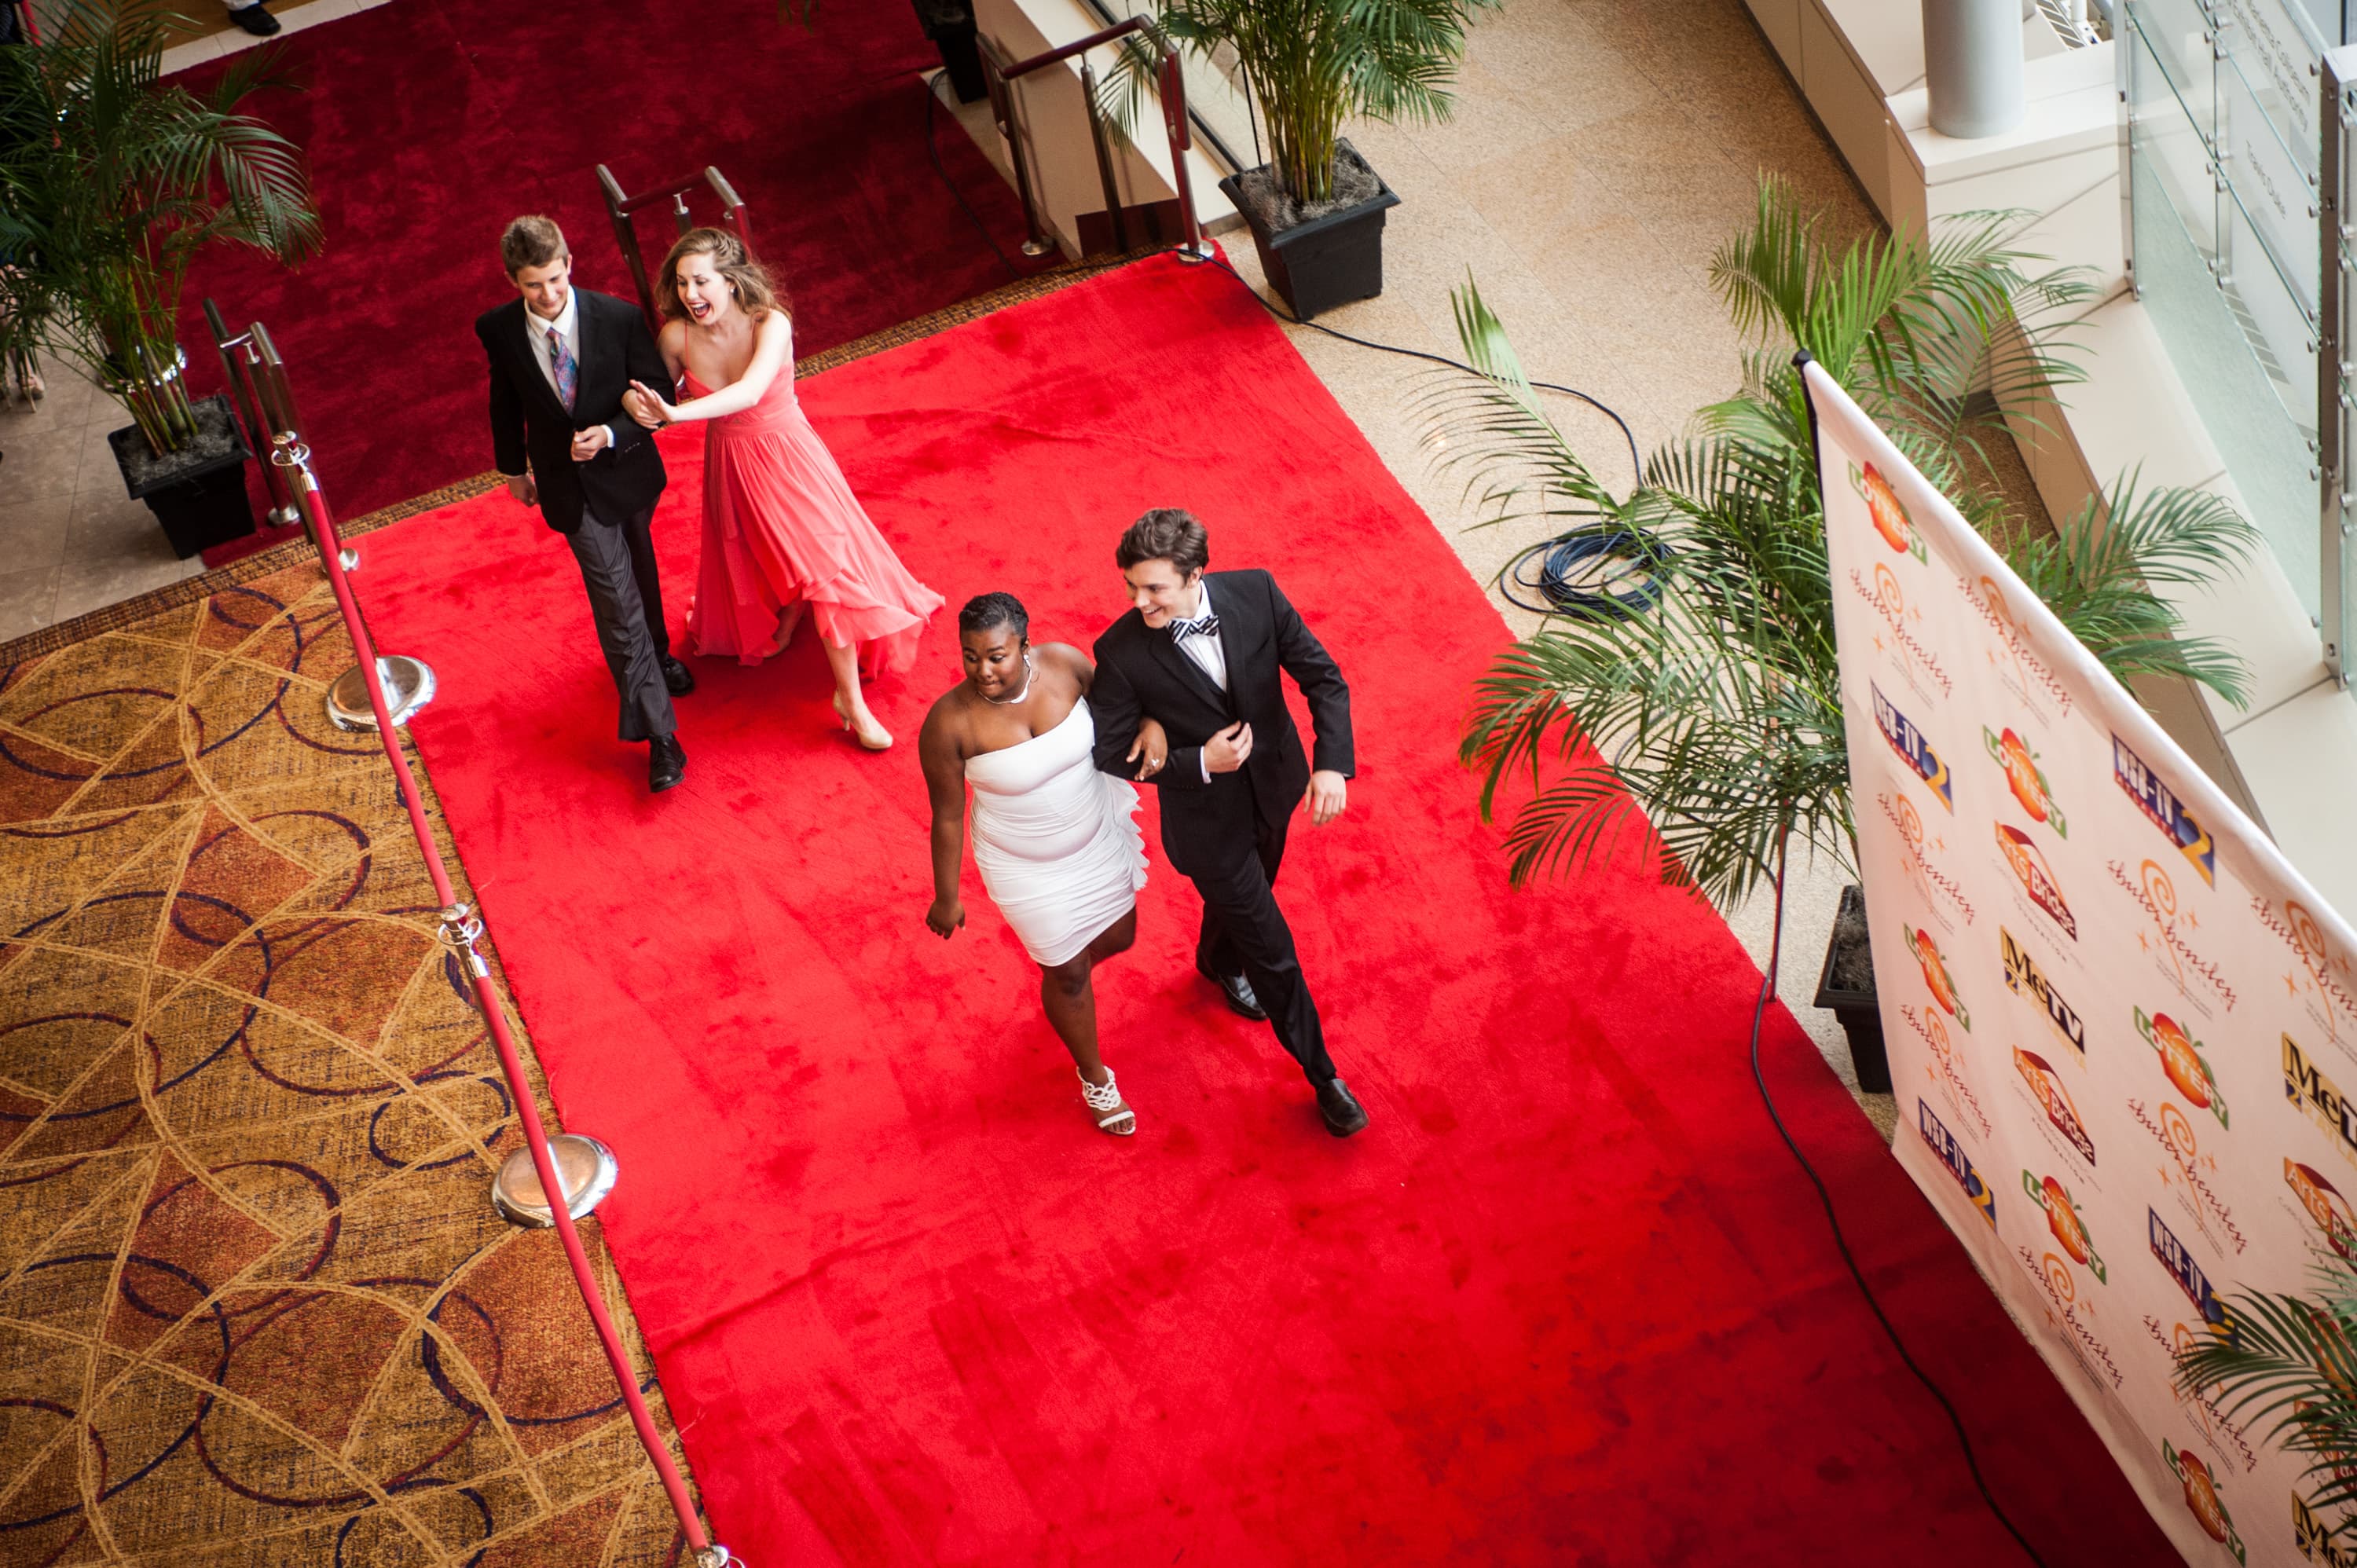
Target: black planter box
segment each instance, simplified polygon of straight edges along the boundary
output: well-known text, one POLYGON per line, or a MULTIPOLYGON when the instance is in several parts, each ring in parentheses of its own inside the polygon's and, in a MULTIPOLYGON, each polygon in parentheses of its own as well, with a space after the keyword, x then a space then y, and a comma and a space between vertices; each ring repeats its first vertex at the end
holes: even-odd
POLYGON ((1841 928, 1854 912, 1860 917, 1860 929, 1854 940, 1866 943, 1869 936, 1863 927, 1864 902, 1862 889, 1853 884, 1843 889, 1834 938, 1829 944, 1813 1004, 1833 1011, 1846 1034, 1854 1067, 1861 1090, 1874 1093, 1889 1093, 1893 1090, 1876 990, 1853 991, 1836 988, 1833 979, 1837 953, 1847 950, 1841 928))
POLYGON ((1379 194, 1351 207, 1271 234, 1242 199, 1238 175, 1221 179, 1220 187, 1250 227, 1265 275, 1298 317, 1307 320, 1332 307, 1382 294, 1382 238, 1387 210, 1401 200, 1379 177, 1379 194))
POLYGON ((254 533, 255 522, 246 488, 244 464, 252 455, 239 429, 227 396, 218 394, 193 403, 199 431, 226 435, 230 450, 180 463, 166 460, 152 476, 135 482, 128 454, 146 455, 145 438, 135 425, 110 432, 108 437, 131 499, 143 500, 156 515, 177 555, 184 560, 208 548, 254 533))

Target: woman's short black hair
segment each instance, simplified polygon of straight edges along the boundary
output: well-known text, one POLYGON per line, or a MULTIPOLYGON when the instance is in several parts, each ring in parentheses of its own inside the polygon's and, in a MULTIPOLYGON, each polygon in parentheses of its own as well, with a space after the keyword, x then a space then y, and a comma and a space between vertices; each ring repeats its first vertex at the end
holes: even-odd
POLYGON ((995 591, 978 596, 968 601, 959 613, 958 623, 960 634, 1011 627, 1018 640, 1028 639, 1028 614, 1019 600, 1008 593, 995 591))

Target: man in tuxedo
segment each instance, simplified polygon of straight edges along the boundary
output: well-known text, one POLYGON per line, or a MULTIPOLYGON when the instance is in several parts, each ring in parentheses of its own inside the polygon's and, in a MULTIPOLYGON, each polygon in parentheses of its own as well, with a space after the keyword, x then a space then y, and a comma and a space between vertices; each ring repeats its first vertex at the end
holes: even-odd
POLYGON ((560 229, 545 217, 526 216, 511 222, 501 239, 501 259, 520 297, 479 317, 475 328, 489 358, 490 415, 497 466, 515 500, 539 507, 548 526, 565 538, 580 568, 602 651, 620 700, 619 738, 650 743, 650 789, 658 793, 680 783, 685 766, 671 700, 694 690, 693 675, 670 652, 650 524, 667 476, 651 432, 625 414, 621 400, 634 379, 662 387, 673 380, 637 306, 570 285, 570 252, 560 229))
POLYGON ((1354 765, 1348 687, 1333 660, 1265 570, 1208 573, 1208 537, 1201 521, 1182 510, 1159 509, 1144 513, 1123 535, 1115 554, 1134 605, 1094 644, 1097 671, 1088 695, 1096 728, 1095 766, 1111 775, 1153 780, 1160 788, 1163 845, 1171 866, 1193 881, 1204 903, 1195 963, 1234 1012, 1266 1021, 1308 1077, 1328 1131, 1341 1138, 1366 1127, 1367 1114, 1335 1071, 1286 921, 1272 893, 1296 805, 1307 803, 1321 826, 1342 813, 1354 765), (1317 751, 1307 758, 1278 681, 1279 669, 1290 674, 1311 709, 1317 751), (1138 758, 1140 718, 1159 720, 1170 741, 1167 758, 1138 758))

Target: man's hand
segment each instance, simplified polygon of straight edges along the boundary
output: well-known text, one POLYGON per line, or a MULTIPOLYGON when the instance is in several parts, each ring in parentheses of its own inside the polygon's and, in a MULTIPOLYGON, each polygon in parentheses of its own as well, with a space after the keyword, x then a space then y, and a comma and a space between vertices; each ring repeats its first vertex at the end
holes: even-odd
POLYGON ((1241 721, 1212 736, 1203 748, 1205 763, 1209 772, 1215 774, 1232 772, 1241 768, 1252 754, 1253 739, 1250 725, 1241 721))
POLYGON ((1342 774, 1329 769, 1312 772, 1303 802, 1310 811, 1313 825, 1324 826, 1343 813, 1347 803, 1347 781, 1342 774))
POLYGON ((512 499, 525 506, 535 506, 537 502, 536 482, 530 471, 521 475, 506 476, 507 489, 512 499))
POLYGON ((1158 722, 1149 718, 1143 721, 1125 758, 1127 762, 1138 765, 1132 778, 1140 781, 1146 779, 1161 769, 1168 761, 1168 746, 1166 733, 1158 722))
POLYGON ((925 917, 925 922, 935 934, 946 940, 965 923, 965 915, 960 899, 952 898, 945 902, 937 899, 930 908, 925 917))
POLYGON ((610 445, 610 438, 607 428, 602 424, 577 430, 572 441, 571 455, 576 463, 587 462, 610 445))

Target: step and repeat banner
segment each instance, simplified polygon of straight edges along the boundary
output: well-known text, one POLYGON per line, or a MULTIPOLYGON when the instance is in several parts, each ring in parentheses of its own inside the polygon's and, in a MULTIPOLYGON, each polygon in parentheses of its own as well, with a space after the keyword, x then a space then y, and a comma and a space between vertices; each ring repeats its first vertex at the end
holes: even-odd
POLYGON ((2346 1563, 2307 1504, 2300 1463, 2212 1403, 2175 1391, 2171 1351, 2217 1329, 2225 1292, 2309 1290, 2318 1257, 2357 1251, 2357 936, 2028 590, 1822 370, 1810 363, 1863 884, 1900 1122, 1894 1151, 2004 1295, 2190 1564, 2346 1563))

